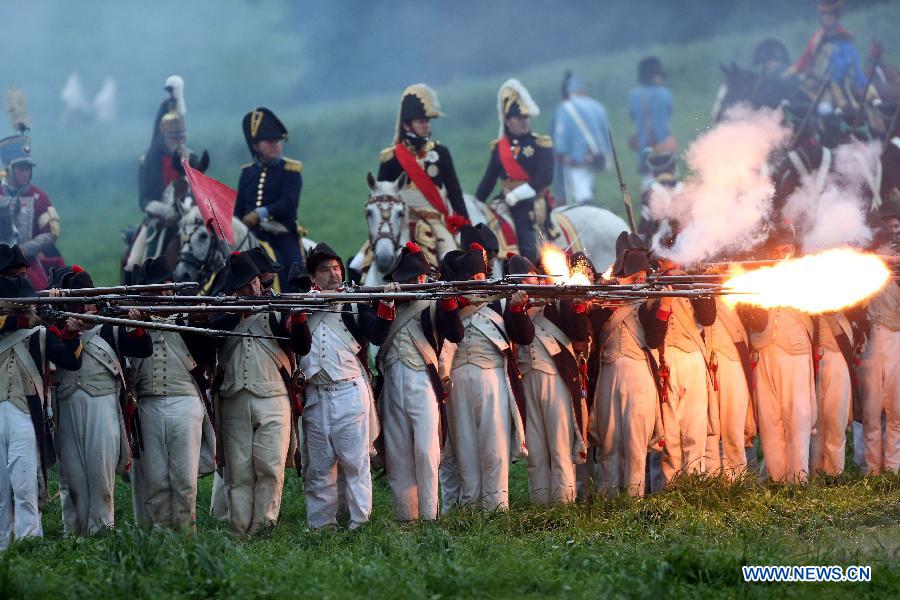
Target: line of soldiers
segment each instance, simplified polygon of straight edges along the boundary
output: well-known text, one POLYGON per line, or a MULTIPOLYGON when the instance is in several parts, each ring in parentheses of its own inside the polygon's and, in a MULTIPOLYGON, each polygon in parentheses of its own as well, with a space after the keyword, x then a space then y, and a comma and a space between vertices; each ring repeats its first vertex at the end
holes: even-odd
MULTIPOLYGON (((0 433, 0 519, 2 543, 42 533, 40 510, 46 503, 46 470, 57 461, 65 531, 84 536, 113 526, 113 491, 116 472, 130 478, 137 522, 186 529, 194 527, 198 476, 217 471, 212 504, 237 536, 248 536, 277 524, 286 467, 294 465, 301 472, 310 528, 334 528, 343 504, 353 529, 367 522, 372 510, 372 457, 383 453, 397 520, 432 519, 458 505, 500 510, 509 507, 509 469, 512 461, 527 459, 530 497, 533 503, 570 502, 593 493, 641 495, 666 488, 681 475, 702 472, 732 480, 752 469, 745 452, 758 434, 763 457, 761 474, 771 481, 804 482, 811 473, 837 474, 843 471, 846 431, 851 418, 862 423, 866 470, 873 474, 900 469, 900 362, 900 288, 894 282, 865 304, 843 313, 809 316, 793 309, 732 308, 719 300, 671 298, 596 303, 574 300, 535 302, 521 292, 497 302, 473 302, 463 295, 432 301, 353 303, 310 312, 228 313, 190 317, 194 323, 237 334, 212 343, 195 335, 145 327, 93 326, 75 318, 45 322, 35 314, 0 315, 0 382, 5 385, 0 433), (378 379, 371 381, 366 351, 377 344, 378 379)), ((269 295, 280 267, 259 250, 233 254, 219 284, 221 293, 250 297, 269 295)), ((345 287, 346 271, 340 256, 322 242, 287 274, 291 284, 305 290, 335 291, 345 287)), ((652 256, 635 235, 622 233, 611 275, 621 283, 641 283, 652 273, 683 274, 668 259, 652 256)), ((465 229, 469 249, 448 252, 439 268, 445 280, 485 279, 492 266, 491 240, 483 230, 465 229)), ((418 246, 409 242, 393 263, 384 291, 395 291, 399 283, 421 283, 437 273, 418 246)), ((0 245, 0 297, 26 297, 35 294, 24 274, 28 263, 17 247, 0 245)), ((90 275, 78 266, 53 271, 52 290, 94 287, 90 275)), ((135 275, 139 284, 168 283, 173 277, 161 261, 149 258, 135 275)), ((540 269, 520 255, 504 258, 503 270, 536 285, 540 269)), ((774 233, 763 251, 768 258, 783 258, 796 249, 788 229, 774 233)), ((586 255, 571 262, 600 281, 586 255)), ((883 219, 892 232, 900 228, 899 211, 883 219)), ((98 307, 87 304, 70 310, 93 315, 98 307)), ((129 318, 159 322, 131 308, 129 318)), ((895 254, 896 243, 878 250, 895 254)), ((184 324, 185 316, 164 320, 184 324)))

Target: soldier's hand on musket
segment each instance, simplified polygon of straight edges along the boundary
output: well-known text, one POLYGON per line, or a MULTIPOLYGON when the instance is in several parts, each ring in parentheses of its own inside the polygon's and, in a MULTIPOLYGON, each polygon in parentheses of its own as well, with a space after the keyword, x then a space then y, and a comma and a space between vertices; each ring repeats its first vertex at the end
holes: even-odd
POLYGON ((63 296, 63 292, 61 289, 57 288, 51 288, 47 290, 48 292, 48 296, 51 297, 61 297, 63 296))
POLYGON ((139 309, 135 308, 129 308, 127 314, 128 319, 135 320, 145 320, 145 315, 139 309))
POLYGON ((522 291, 518 291, 510 296, 510 305, 515 308, 524 307, 528 302, 528 296, 526 292, 522 291))
POLYGON ((76 318, 72 317, 68 317, 66 320, 65 327, 70 331, 79 333, 85 330, 89 326, 86 322, 76 318))

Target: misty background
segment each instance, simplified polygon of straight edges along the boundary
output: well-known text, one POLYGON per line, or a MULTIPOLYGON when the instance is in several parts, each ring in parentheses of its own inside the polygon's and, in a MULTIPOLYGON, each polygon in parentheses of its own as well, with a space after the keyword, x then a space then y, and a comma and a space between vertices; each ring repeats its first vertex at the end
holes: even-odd
MULTIPOLYGON (((0 39, 4 60, 0 84, 25 90, 32 119, 35 183, 49 193, 62 216, 61 247, 69 262, 82 262, 101 274, 100 280, 114 280, 122 246, 117 237, 122 226, 140 221, 136 186, 137 160, 148 145, 165 78, 175 72, 185 79, 189 147, 212 154, 210 174, 233 187, 248 156, 240 128, 242 114, 260 104, 275 110, 291 131, 285 154, 304 161, 304 185, 299 218, 315 239, 330 241, 345 255, 356 251, 365 236, 362 214, 366 170, 377 171, 379 150, 390 143, 399 94, 406 85, 423 80, 438 90, 447 118, 434 123, 435 136, 451 148, 465 191, 473 191, 487 161, 487 145, 496 133, 496 89, 507 77, 520 77, 542 108, 534 130, 547 133, 564 69, 572 68, 589 82, 591 93, 607 106, 633 196, 638 191, 633 156, 626 150, 631 128, 624 97, 635 83, 637 62, 648 53, 661 56, 675 97, 674 129, 682 149, 709 124, 709 112, 720 77, 719 64, 734 61, 749 67, 754 45, 772 34, 783 39, 795 59, 818 24, 814 0, 728 0, 621 0, 617 1, 457 0, 450 2, 348 0, 329 2, 251 0, 120 2, 31 0, 5 6, 10 18, 0 39), (60 92, 68 74, 77 71, 90 98, 108 76, 117 80, 119 116, 114 124, 83 122, 62 127, 60 92)), ((890 63, 900 63, 900 0, 847 0, 844 22, 856 35, 856 45, 864 60, 872 37, 883 39, 890 63)), ((606 173, 599 202, 621 212, 617 189, 606 173)))

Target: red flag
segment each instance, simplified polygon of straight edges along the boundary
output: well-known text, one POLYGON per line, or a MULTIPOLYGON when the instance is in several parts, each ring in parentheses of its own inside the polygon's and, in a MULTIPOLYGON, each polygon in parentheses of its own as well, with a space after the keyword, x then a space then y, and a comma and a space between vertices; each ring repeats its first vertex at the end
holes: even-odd
POLYGON ((193 192, 196 203, 205 223, 210 226, 214 234, 223 237, 228 244, 233 245, 234 241, 232 222, 237 191, 191 167, 185 159, 182 163, 184 168, 187 180, 193 192))

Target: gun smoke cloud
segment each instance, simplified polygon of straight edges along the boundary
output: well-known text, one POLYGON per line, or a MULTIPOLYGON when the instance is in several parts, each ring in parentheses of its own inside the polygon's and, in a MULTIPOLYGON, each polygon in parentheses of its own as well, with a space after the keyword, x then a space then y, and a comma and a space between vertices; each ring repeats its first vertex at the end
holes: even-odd
POLYGON ((842 245, 864 246, 871 242, 874 233, 866 223, 866 210, 871 186, 876 185, 870 179, 879 167, 882 146, 880 142, 861 143, 857 141, 837 147, 834 151, 834 168, 823 184, 812 177, 805 178, 800 188, 787 199, 784 210, 784 218, 797 225, 798 234, 803 252, 815 252, 842 245))
POLYGON ((767 161, 772 152, 783 146, 790 137, 791 131, 783 125, 781 111, 763 108, 755 111, 747 106, 738 105, 730 109, 721 123, 698 138, 687 148, 686 161, 690 172, 681 191, 658 190, 650 197, 650 210, 654 218, 669 221, 680 231, 671 249, 661 247, 661 241, 671 232, 663 230, 654 238, 653 247, 657 252, 685 265, 692 265, 711 258, 749 249, 761 241, 762 226, 771 214, 775 189, 771 181, 767 161))

